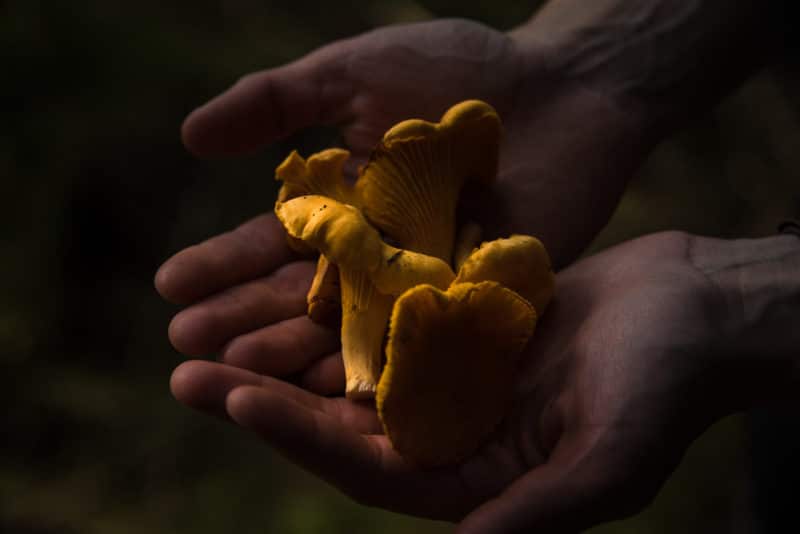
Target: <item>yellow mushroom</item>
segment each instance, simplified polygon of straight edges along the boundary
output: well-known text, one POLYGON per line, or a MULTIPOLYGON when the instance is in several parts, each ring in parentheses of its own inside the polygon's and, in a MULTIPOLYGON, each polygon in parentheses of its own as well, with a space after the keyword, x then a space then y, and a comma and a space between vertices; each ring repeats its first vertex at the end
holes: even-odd
MULTIPOLYGON (((283 182, 278 195, 278 202, 283 202, 304 195, 322 195, 344 202, 352 202, 355 198, 355 191, 344 175, 344 165, 351 154, 346 150, 335 148, 321 151, 304 160, 296 151, 292 151, 289 155, 276 169, 276 179, 283 182)), ((318 261, 317 270, 307 297, 309 317, 315 322, 329 326, 335 326, 339 323, 341 303, 338 268, 322 257, 318 261)), ((292 249, 300 253, 311 253, 310 248, 297 239, 287 236, 287 242, 292 249)))
POLYGON ((324 150, 311 156, 306 160, 294 151, 278 166, 275 172, 277 179, 283 182, 278 195, 278 201, 283 202, 300 196, 313 194, 326 196, 342 202, 352 203, 355 193, 353 187, 348 182, 344 174, 344 166, 350 155, 349 151, 342 149, 335 148, 324 150))
POLYGON ((316 249, 338 267, 340 275, 342 308, 342 351, 346 376, 346 395, 351 398, 368 398, 374 395, 381 369, 381 349, 394 297, 419 284, 429 283, 441 288, 447 287, 455 277, 448 264, 437 258, 396 248, 383 242, 378 233, 355 207, 319 195, 307 195, 276 204, 275 212, 289 234, 316 249))
POLYGON ((416 286, 398 298, 393 309, 387 349, 387 362, 379 383, 376 396, 378 412, 386 433, 397 451, 406 459, 422 467, 432 467, 459 462, 475 451, 502 419, 511 397, 518 357, 533 332, 537 313, 526 300, 495 282, 488 282, 454 284, 445 292, 429 285, 416 286))
POLYGON ((472 252, 460 266, 454 283, 477 282, 493 280, 514 291, 531 303, 539 316, 543 314, 554 294, 555 279, 549 256, 541 241, 531 236, 523 235, 512 235, 511 237, 483 243, 480 247, 472 252))
POLYGON ((470 179, 488 183, 496 176, 501 126, 499 117, 492 107, 482 101, 470 100, 456 105, 449 109, 437 124, 415 119, 401 122, 386 133, 362 172, 355 186, 361 207, 367 219, 401 248, 434 256, 451 264, 455 235, 455 218, 459 195, 464 182, 470 179))

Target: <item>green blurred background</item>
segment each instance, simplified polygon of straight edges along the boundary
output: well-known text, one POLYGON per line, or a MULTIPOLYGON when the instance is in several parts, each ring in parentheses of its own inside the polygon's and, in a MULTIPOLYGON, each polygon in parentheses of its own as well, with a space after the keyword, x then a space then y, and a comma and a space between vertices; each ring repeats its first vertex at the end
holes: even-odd
MULTIPOLYGON (((7 0, 0 4, 0 54, 2 67, 0 137, 0 234, 0 362, 4 424, 0 446, 0 533, 285 533, 450 532, 452 526, 361 507, 278 457, 248 434, 179 406, 168 394, 169 373, 182 359, 167 343, 166 326, 175 309, 159 300, 151 285, 156 267, 173 252, 229 228, 271 207, 275 192, 272 170, 293 147, 305 153, 327 146, 332 132, 316 131, 297 136, 248 158, 198 162, 183 150, 177 133, 183 116, 246 73, 292 60, 324 43, 381 25, 447 16, 469 17, 506 30, 529 16, 531 2, 495 0, 491 3, 399 0, 334 4, 314 1, 132 2, 7 0)), ((793 81, 773 70, 759 74, 719 107, 657 150, 630 188, 607 230, 593 244, 595 250, 643 233, 672 227, 717 236, 768 235, 783 216, 800 214, 800 129, 793 81)), ((753 532, 752 421, 737 416, 719 424, 692 448, 682 466, 649 509, 633 519, 596 529, 597 533, 650 532, 753 532)))

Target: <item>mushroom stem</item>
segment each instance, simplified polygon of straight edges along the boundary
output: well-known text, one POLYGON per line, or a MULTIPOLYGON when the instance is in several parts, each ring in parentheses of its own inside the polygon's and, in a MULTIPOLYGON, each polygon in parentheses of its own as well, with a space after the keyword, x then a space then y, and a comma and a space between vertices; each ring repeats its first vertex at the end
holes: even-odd
POLYGON ((374 397, 382 366, 382 347, 394 297, 377 292, 366 272, 343 269, 340 273, 341 277, 342 317, 342 353, 346 379, 346 398, 360 400, 374 397))

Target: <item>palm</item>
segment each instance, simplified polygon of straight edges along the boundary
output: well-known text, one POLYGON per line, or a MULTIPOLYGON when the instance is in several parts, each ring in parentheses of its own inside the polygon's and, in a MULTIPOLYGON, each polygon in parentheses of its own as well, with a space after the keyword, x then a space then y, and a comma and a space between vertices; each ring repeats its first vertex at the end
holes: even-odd
POLYGON ((511 502, 498 501, 475 515, 475 524, 503 524, 502 511, 515 505, 537 519, 536 525, 547 525, 548 517, 560 517, 559 528, 577 531, 599 521, 620 517, 638 511, 651 499, 693 439, 721 415, 726 399, 715 398, 707 333, 718 330, 713 318, 713 305, 718 303, 717 289, 691 264, 689 237, 677 234, 660 234, 628 243, 570 267, 559 275, 557 299, 537 329, 519 386, 519 403, 507 424, 509 442, 529 445, 515 449, 521 460, 519 476, 533 469, 504 493, 511 502), (555 491, 552 476, 560 482, 567 476, 572 494, 555 491), (548 458, 537 470, 535 462, 548 458))

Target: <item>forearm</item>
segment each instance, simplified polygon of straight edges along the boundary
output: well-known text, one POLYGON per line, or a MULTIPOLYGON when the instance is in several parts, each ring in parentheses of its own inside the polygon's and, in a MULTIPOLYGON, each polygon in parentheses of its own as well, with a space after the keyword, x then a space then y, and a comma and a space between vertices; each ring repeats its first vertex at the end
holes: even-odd
POLYGON ((730 382, 736 390, 731 393, 742 402, 741 408, 776 399, 800 399, 800 238, 791 234, 762 239, 728 241, 698 238, 692 252, 694 264, 720 289, 722 307, 719 312, 722 321, 718 348, 721 370, 730 376, 730 382))
POLYGON ((763 64, 769 51, 772 34, 768 27, 768 2, 715 0, 554 0, 544 6, 530 21, 512 33, 519 43, 547 51, 547 60, 551 69, 560 75, 573 79, 630 107, 639 107, 654 128, 667 132, 698 113, 706 110, 763 64))

